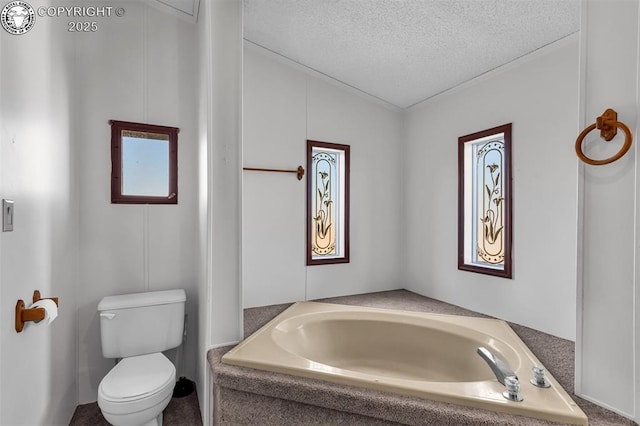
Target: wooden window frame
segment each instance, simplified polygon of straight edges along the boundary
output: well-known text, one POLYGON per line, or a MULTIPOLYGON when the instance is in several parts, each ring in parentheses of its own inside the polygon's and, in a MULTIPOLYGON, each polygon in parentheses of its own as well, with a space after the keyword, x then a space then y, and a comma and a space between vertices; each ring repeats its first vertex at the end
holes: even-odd
POLYGON ((174 127, 122 121, 110 120, 111 130, 111 160, 112 164, 111 179, 111 204, 178 204, 178 137, 179 129, 174 127), (166 134, 169 138, 169 196, 158 196, 126 195, 122 194, 122 130, 127 130, 154 133, 166 134))
POLYGON ((512 240, 513 225, 512 214, 512 137, 512 122, 499 126, 464 136, 458 138, 458 262, 458 269, 462 270, 511 279, 513 275, 512 240), (500 269, 480 265, 476 263, 471 263, 465 260, 465 255, 468 249, 465 245, 465 239, 474 238, 466 236, 466 232, 473 232, 473 230, 465 229, 465 216, 468 211, 465 205, 465 172, 472 172, 465 170, 465 144, 500 133, 504 134, 504 164, 502 172, 503 186, 502 191, 504 206, 504 267, 500 269))
POLYGON ((307 140, 307 200, 306 221, 307 233, 306 244, 307 266, 347 263, 350 263, 350 146, 341 144, 311 140, 307 140), (342 244, 343 248, 341 257, 321 258, 313 259, 312 240, 314 221, 312 217, 313 201, 315 194, 315 188, 312 188, 313 158, 312 152, 314 147, 324 148, 342 151, 344 155, 344 198, 342 202, 344 211, 344 223, 341 224, 344 230, 344 234, 342 244))

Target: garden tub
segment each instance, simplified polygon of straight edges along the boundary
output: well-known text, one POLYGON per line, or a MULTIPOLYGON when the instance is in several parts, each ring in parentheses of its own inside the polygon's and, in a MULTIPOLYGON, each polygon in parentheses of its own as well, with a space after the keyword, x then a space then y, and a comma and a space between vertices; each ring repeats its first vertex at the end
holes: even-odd
POLYGON ((550 388, 539 388, 530 383, 532 366, 541 364, 505 321, 492 319, 350 306, 311 302, 298 302, 283 312, 223 356, 222 363, 323 380, 506 413, 571 424, 588 425, 587 417, 555 379, 547 373, 550 388), (477 353, 479 347, 485 347, 495 356, 507 364, 520 379, 522 401, 511 401, 504 397, 505 386, 499 383, 489 366, 477 353))

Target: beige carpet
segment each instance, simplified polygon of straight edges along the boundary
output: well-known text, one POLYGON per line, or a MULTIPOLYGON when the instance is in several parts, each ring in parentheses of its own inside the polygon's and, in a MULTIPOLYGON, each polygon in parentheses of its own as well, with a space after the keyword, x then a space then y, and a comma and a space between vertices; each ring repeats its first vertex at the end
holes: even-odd
MULTIPOLYGON (((172 399, 164 412, 163 426, 202 426, 201 415, 198 401, 197 392, 193 392, 192 394, 185 397, 172 399)), ((69 426, 109 426, 109 424, 102 415, 97 403, 90 403, 81 405, 77 407, 69 426)))

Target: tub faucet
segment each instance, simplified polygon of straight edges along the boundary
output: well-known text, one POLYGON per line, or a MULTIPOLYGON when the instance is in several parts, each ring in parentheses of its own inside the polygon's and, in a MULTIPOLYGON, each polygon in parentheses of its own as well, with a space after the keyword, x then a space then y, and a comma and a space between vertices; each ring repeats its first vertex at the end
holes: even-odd
POLYGON ((495 356, 487 349, 483 347, 479 347, 477 350, 478 355, 480 355, 487 363, 495 375, 498 381, 503 385, 505 385, 505 378, 508 376, 512 376, 517 377, 515 373, 509 368, 507 364, 495 356))
POLYGON ((523 399, 519 393, 520 385, 518 378, 514 372, 510 368, 507 364, 495 356, 487 349, 483 347, 478 347, 477 352, 487 363, 500 383, 506 387, 506 391, 502 393, 505 398, 514 401, 522 401, 523 399))

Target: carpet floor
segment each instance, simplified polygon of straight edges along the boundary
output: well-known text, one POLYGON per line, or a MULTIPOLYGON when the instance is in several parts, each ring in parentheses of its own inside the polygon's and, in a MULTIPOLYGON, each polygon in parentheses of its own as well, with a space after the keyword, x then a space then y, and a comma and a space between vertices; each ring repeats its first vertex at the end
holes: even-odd
MULTIPOLYGON (((201 415, 197 394, 195 391, 187 396, 179 398, 172 398, 163 415, 163 426, 202 426, 201 415)), ((110 425, 104 418, 97 403, 79 405, 76 409, 69 426, 108 426, 110 425)))

